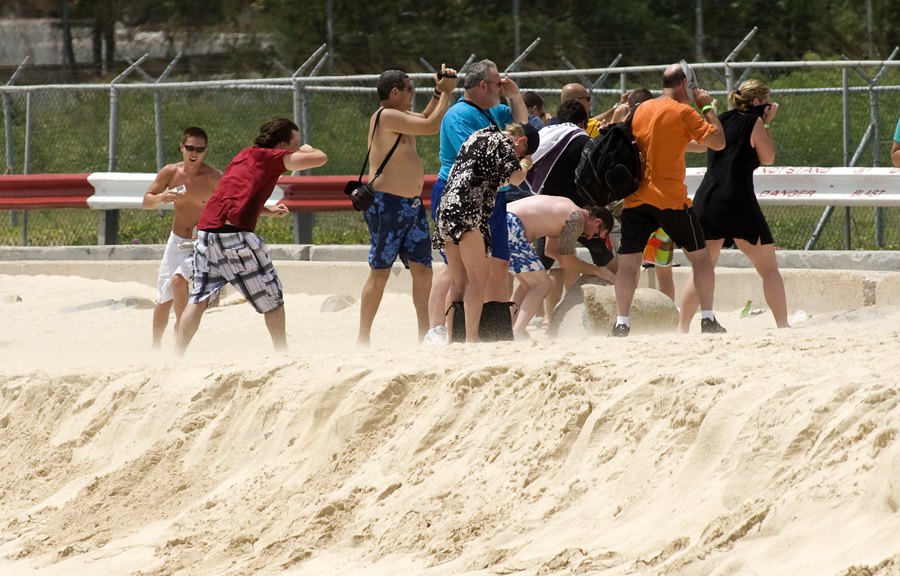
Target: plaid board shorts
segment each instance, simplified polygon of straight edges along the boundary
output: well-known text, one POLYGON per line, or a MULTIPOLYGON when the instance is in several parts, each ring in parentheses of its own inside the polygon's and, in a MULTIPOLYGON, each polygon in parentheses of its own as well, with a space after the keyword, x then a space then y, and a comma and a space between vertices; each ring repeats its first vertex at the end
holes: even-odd
POLYGON ((220 233, 199 231, 194 254, 194 270, 193 289, 189 298, 189 303, 198 303, 216 293, 227 283, 232 284, 258 312, 264 314, 275 310, 284 305, 282 286, 267 251, 267 244, 253 232, 238 232, 220 233))

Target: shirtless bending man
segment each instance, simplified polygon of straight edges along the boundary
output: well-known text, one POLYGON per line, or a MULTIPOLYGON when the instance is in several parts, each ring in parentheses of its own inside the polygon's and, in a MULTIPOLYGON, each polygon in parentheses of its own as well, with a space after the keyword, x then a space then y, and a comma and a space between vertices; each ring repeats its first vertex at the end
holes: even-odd
POLYGON ((159 349, 174 302, 176 332, 182 313, 187 305, 192 275, 193 237, 202 209, 214 192, 222 176, 222 172, 204 162, 208 140, 207 135, 203 129, 189 126, 183 133, 179 148, 183 156, 183 161, 163 166, 143 198, 142 207, 148 210, 156 209, 162 204, 174 203, 174 214, 172 228, 159 269, 157 302, 154 309, 152 325, 152 346, 159 349), (184 186, 183 191, 178 191, 180 186, 184 186))
POLYGON ((526 328, 552 287, 552 282, 533 246, 534 240, 546 236, 545 253, 559 262, 562 269, 595 276, 614 284, 616 276, 606 268, 584 262, 577 257, 576 248, 580 237, 590 238, 604 238, 613 227, 613 214, 604 207, 579 208, 571 199, 559 196, 536 195, 511 202, 507 207, 507 219, 510 247, 510 271, 518 276, 519 285, 512 299, 520 308, 512 329, 515 339, 526 338, 526 328))
POLYGON ((380 75, 376 86, 382 107, 371 116, 369 125, 370 165, 369 182, 375 190, 374 201, 364 214, 370 233, 369 276, 362 290, 358 344, 368 346, 373 322, 378 310, 391 269, 398 256, 412 276, 412 295, 418 321, 418 337, 420 342, 428 329, 428 300, 432 285, 431 246, 426 212, 421 200, 424 177, 424 169, 416 148, 416 136, 437 134, 450 101, 450 95, 456 84, 456 71, 442 65, 441 80, 436 74, 434 92, 422 114, 410 112, 414 89, 407 74, 399 70, 388 70, 380 75), (396 142, 396 147, 381 175, 376 178, 376 171, 396 142))

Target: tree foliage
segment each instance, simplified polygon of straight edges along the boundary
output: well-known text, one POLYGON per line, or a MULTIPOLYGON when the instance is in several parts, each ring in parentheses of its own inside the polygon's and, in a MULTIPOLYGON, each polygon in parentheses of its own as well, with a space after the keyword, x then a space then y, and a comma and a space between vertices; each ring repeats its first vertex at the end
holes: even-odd
MULTIPOLYGON (((421 0, 332 0, 333 74, 369 72, 395 67, 421 72, 423 58, 437 68, 442 61, 458 67, 473 53, 478 58, 491 58, 503 66, 515 59, 513 0, 487 4, 476 0, 428 2, 421 0)), ((723 61, 755 25, 759 30, 739 57, 749 59, 758 52, 763 60, 795 60, 813 52, 824 58, 845 55, 852 59, 886 58, 900 40, 900 2, 889 0, 703 0, 702 54, 705 61, 723 61), (870 50, 866 17, 867 2, 872 7, 872 54, 870 50)), ((561 56, 581 67, 603 66, 622 53, 622 65, 656 64, 697 57, 696 0, 631 0, 628 4, 566 0, 520 0, 520 50, 540 36, 541 43, 522 65, 529 70, 562 68, 561 56)), ((160 29, 172 34, 205 31, 232 31, 275 37, 274 55, 288 66, 298 66, 328 39, 328 0, 209 0, 190 2, 177 0, 22 0, 13 3, 23 15, 59 16, 62 1, 71 3, 73 17, 93 23, 96 38, 114 46, 113 23, 160 29)), ((238 48, 253 52, 252 42, 238 48)))

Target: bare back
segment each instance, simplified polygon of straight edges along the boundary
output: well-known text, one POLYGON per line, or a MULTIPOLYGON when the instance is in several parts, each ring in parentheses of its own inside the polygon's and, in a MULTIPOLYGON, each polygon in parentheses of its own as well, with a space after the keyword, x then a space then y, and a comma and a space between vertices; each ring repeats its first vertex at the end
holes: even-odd
MULTIPOLYGON (((408 198, 421 196, 424 180, 424 170, 416 146, 416 136, 409 134, 403 134, 394 152, 384 170, 373 185, 376 190, 408 198)), ((410 113, 388 108, 384 108, 375 134, 370 140, 371 148, 369 174, 369 183, 373 179, 376 171, 397 140, 398 132, 386 129, 385 115, 410 114, 410 113)), ((370 118, 369 132, 370 137, 377 113, 370 118)))
POLYGON ((584 219, 580 218, 581 226, 573 225, 572 216, 574 212, 581 213, 581 209, 567 197, 536 195, 517 200, 507 205, 507 211, 516 215, 521 222, 528 241, 532 242, 541 237, 560 238, 564 235, 570 236, 575 235, 570 239, 573 243, 582 232, 584 219))

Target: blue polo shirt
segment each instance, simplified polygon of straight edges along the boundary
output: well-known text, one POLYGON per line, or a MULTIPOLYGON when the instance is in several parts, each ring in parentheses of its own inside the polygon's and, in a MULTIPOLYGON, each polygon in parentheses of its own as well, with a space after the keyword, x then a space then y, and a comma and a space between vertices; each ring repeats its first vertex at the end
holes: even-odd
MULTIPOLYGON (((431 211, 433 220, 436 215, 436 210, 454 162, 463 142, 476 131, 488 127, 491 123, 486 114, 490 116, 501 130, 513 122, 510 107, 502 104, 484 111, 478 109, 461 98, 446 112, 441 125, 439 158, 441 162, 441 167, 431 195, 432 204, 431 211)), ((491 237, 491 252, 493 257, 502 260, 509 260, 510 256, 506 218, 506 193, 508 185, 498 191, 494 209, 490 217, 491 237)))
MULTIPOLYGON (((463 142, 476 131, 488 127, 491 123, 482 111, 460 99, 448 109, 442 121, 440 132, 440 145, 439 158, 442 164, 437 178, 447 181, 449 173, 463 142)), ((485 111, 503 131, 508 124, 514 123, 509 106, 501 104, 485 111)))

